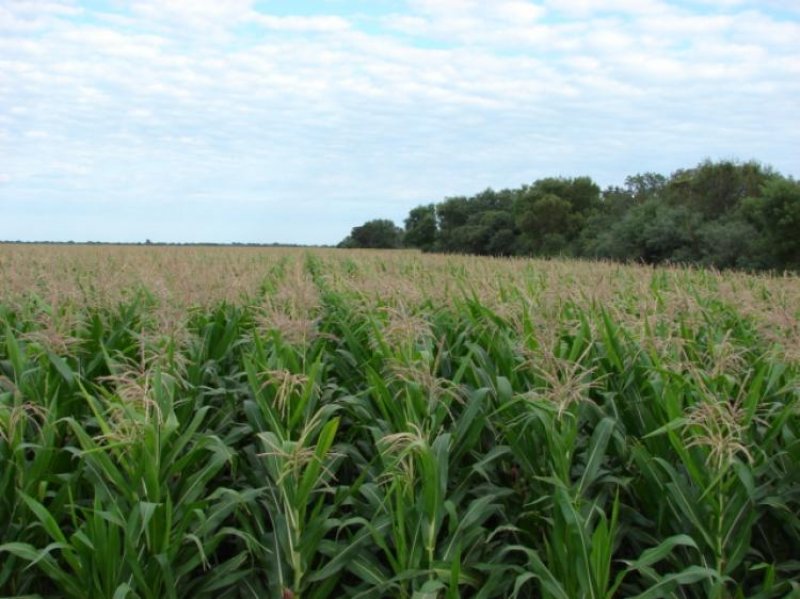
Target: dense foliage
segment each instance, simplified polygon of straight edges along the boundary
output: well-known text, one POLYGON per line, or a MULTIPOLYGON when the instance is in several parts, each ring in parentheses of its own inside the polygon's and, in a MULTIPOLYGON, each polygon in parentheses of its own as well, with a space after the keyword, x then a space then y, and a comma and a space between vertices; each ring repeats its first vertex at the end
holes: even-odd
MULTIPOLYGON (((405 222, 405 246, 430 251, 501 256, 566 256, 610 259, 654 264, 687 263, 723 268, 800 270, 800 184, 754 162, 743 163, 706 161, 691 169, 677 171, 668 178, 651 172, 626 178, 625 185, 602 190, 588 177, 542 179, 519 188, 496 191, 488 189, 472 197, 450 197, 439 203, 413 208, 405 222)), ((360 243, 350 243, 347 247, 361 247, 360 243)))
MULTIPOLYGON (((800 281, 611 265, 440 257, 398 252, 310 254, 248 250, 116 249, 0 249, 0 273, 5 284, 0 309, 0 596, 86 599, 271 597, 280 598, 594 597, 775 598, 800 593, 800 372, 798 360, 800 281)), ((527 207, 539 213, 560 213, 551 190, 532 190, 527 207)))
POLYGON ((353 228, 350 235, 341 242, 338 247, 345 248, 391 249, 403 247, 403 231, 390 220, 386 219, 375 219, 353 228))

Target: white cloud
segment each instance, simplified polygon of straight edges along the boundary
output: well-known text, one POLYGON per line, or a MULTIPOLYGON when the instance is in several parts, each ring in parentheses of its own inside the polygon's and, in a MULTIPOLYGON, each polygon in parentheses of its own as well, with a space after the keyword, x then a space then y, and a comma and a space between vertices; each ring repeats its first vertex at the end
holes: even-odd
POLYGON ((310 17, 302 16, 278 16, 255 13, 249 13, 247 18, 248 22, 256 23, 267 29, 271 29, 279 31, 298 32, 335 32, 348 30, 351 24, 344 18, 333 16, 314 16, 310 17))
POLYGON ((577 18, 587 18, 600 13, 621 13, 636 16, 662 14, 670 11, 670 4, 656 0, 570 0, 566 2, 559 0, 545 0, 545 5, 554 11, 577 18))
POLYGON ((529 2, 518 0, 505 1, 492 4, 495 14, 499 17, 515 22, 533 22, 542 18, 548 12, 543 6, 529 2))
POLYGON ((61 35, 63 41, 77 50, 86 52, 92 62, 100 61, 104 62, 110 57, 120 57, 138 60, 156 60, 161 55, 162 49, 168 42, 164 37, 156 35, 133 34, 101 27, 83 26, 65 30, 61 35))
POLYGON ((229 26, 240 21, 251 11, 253 0, 136 0, 131 3, 133 14, 152 21, 175 21, 182 25, 192 27, 210 27, 229 26))
POLYGON ((153 113, 150 109, 136 108, 132 108, 127 111, 126 116, 135 121, 144 122, 149 122, 153 121, 153 113))
MULTIPOLYGON (((7 175, 0 201, 47 195, 78 203, 91 191, 96 201, 136 203, 158 196, 166 202, 208 194, 245 206, 270 201, 301 221, 312 197, 324 205, 314 208, 331 219, 342 201, 359 221, 358 206, 375 206, 376 214, 407 211, 411 202, 436 200, 450 193, 471 193, 488 185, 509 186, 550 174, 592 174, 607 184, 638 170, 681 167, 719 151, 763 159, 781 168, 799 163, 800 129, 796 99, 800 93, 800 24, 744 4, 718 4, 712 13, 666 2, 632 0, 557 2, 450 0, 412 0, 407 11, 369 17, 344 14, 276 15, 257 10, 252 1, 203 2, 143 0, 115 14, 83 10, 77 5, 0 6, 0 22, 17 28, 12 36, 0 36, 0 146, 7 175), (59 177, 59 186, 48 186, 48 177, 59 177)), ((344 232, 335 230, 323 241, 335 241, 344 232)))

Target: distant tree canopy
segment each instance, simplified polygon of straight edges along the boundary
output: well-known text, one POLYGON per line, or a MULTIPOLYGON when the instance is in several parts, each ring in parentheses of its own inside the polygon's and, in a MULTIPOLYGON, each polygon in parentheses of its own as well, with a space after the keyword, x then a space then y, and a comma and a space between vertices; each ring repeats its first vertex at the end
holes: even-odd
POLYGON ((725 268, 800 270, 800 183, 756 162, 705 161, 692 168, 678 170, 669 177, 656 173, 642 173, 627 177, 622 185, 602 189, 589 177, 541 179, 515 189, 485 190, 473 196, 448 197, 439 203, 412 208, 402 231, 389 220, 373 220, 353 229, 350 236, 341 243, 341 247, 414 247, 425 251, 503 256, 521 255, 590 257, 649 263, 688 263, 725 268))
POLYGON ((393 221, 386 219, 375 219, 353 228, 349 236, 339 243, 339 247, 348 248, 368 248, 393 249, 402 247, 403 235, 403 230, 396 226, 393 221))
POLYGON ((436 211, 434 203, 426 206, 419 206, 411 210, 408 217, 405 220, 404 243, 407 247, 414 247, 422 249, 424 251, 430 251, 434 250, 437 239, 437 230, 436 211))

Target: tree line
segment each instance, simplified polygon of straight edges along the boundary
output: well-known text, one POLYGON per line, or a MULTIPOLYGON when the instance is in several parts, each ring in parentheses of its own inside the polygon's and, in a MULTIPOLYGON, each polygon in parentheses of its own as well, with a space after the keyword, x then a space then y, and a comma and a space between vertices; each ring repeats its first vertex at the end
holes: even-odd
POLYGON ((338 247, 363 248, 418 248, 426 252, 460 253, 499 256, 558 256, 633 261, 651 264, 676 263, 754 270, 800 270, 800 183, 757 162, 705 161, 692 168, 678 170, 668 177, 650 172, 627 177, 622 186, 611 186, 603 190, 589 177, 548 177, 514 189, 486 190, 472 196, 449 197, 440 202, 417 206, 410 211, 402 228, 387 219, 373 219, 353 229, 338 247))

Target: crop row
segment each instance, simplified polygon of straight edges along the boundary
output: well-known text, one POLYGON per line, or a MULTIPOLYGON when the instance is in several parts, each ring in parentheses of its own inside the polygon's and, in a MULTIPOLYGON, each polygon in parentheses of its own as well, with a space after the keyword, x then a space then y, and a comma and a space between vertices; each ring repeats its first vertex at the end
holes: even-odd
POLYGON ((9 296, 0 313, 0 596, 93 598, 322 597, 642 597, 785 597, 800 593, 800 372, 790 353, 765 332, 761 321, 699 285, 675 289, 666 283, 667 271, 647 272, 646 297, 617 297, 605 303, 570 294, 580 283, 565 283, 556 302, 536 282, 535 268, 492 283, 491 291, 458 259, 435 267, 450 274, 445 300, 436 295, 444 284, 424 265, 406 257, 388 268, 403 273, 394 289, 373 288, 382 264, 354 254, 341 259, 300 254, 279 259, 262 275, 257 300, 219 301, 171 312, 158 289, 131 286, 112 302, 51 302, 36 294, 9 296))

